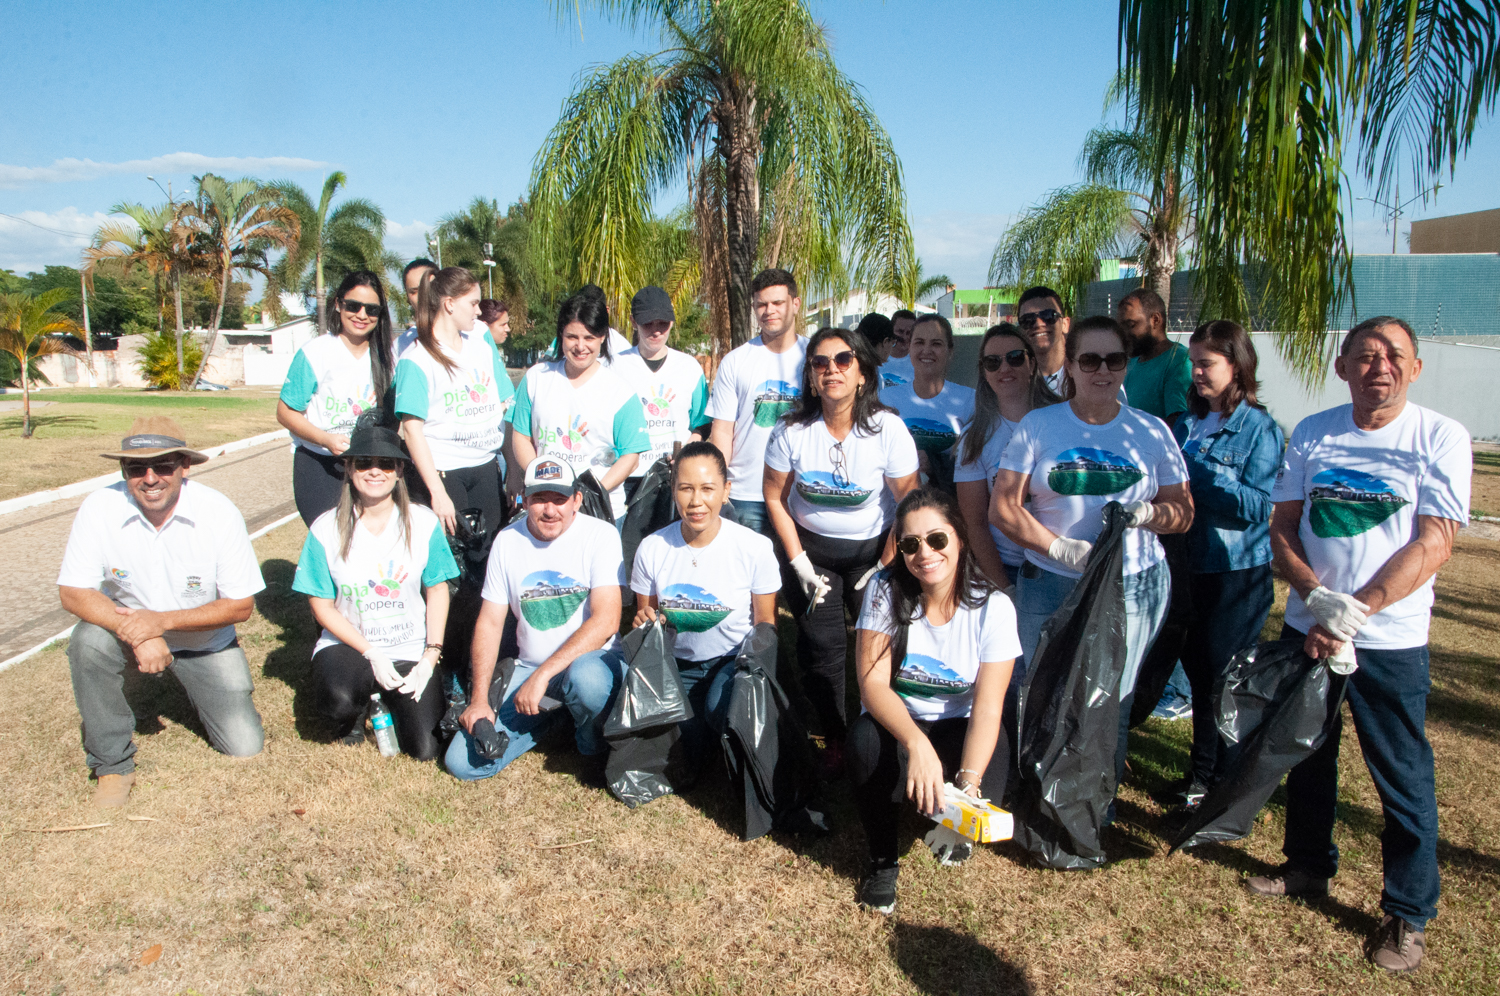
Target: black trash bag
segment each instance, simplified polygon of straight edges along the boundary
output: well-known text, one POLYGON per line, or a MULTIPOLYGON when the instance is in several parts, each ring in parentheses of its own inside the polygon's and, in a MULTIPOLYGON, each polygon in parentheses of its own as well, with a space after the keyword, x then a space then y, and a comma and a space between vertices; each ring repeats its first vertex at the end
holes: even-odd
POLYGON ((577 475, 577 483, 582 496, 581 513, 604 521, 613 525, 615 521, 610 494, 597 479, 591 469, 577 475))
POLYGON ((806 729, 774 675, 778 646, 775 625, 761 622, 745 640, 735 662, 725 729, 721 741, 731 781, 741 786, 745 805, 744 842, 755 839, 776 828, 798 832, 828 833, 827 817, 819 800, 812 752, 806 729))
MULTIPOLYGON (((672 492, 672 459, 664 455, 649 467, 629 502, 621 533, 624 562, 633 565, 637 548, 646 537, 670 524, 678 515, 672 492)), ((622 591, 623 605, 627 607, 634 603, 634 594, 627 586, 622 591)))
POLYGON ((1215 707, 1221 748, 1231 751, 1225 776, 1201 801, 1172 844, 1173 851, 1206 843, 1241 839, 1251 832, 1256 817, 1289 770, 1321 748, 1338 717, 1348 680, 1331 672, 1327 660, 1314 661, 1303 653, 1303 639, 1265 642, 1241 651, 1231 661, 1222 684, 1215 692, 1215 707))
POLYGON ((1126 518, 1118 502, 1110 502, 1104 509, 1105 523, 1081 578, 1057 612, 1044 624, 1019 697, 1018 757, 1020 778, 1014 805, 1015 839, 1042 865, 1057 869, 1086 869, 1100 867, 1106 859, 1100 840, 1101 825, 1116 791, 1115 758, 1119 735, 1120 682, 1126 660, 1126 624, 1123 585, 1123 539, 1126 518))
POLYGON ((1157 537, 1163 546, 1170 575, 1171 588, 1167 612, 1158 635, 1144 657, 1135 684, 1130 721, 1132 729, 1144 723, 1160 702, 1181 655, 1192 620, 1192 588, 1185 533, 1157 537))
POLYGON ((677 724, 692 716, 673 653, 676 631, 660 617, 655 623, 632 630, 623 640, 627 665, 621 687, 602 730, 611 747, 605 773, 610 792, 632 809, 675 791, 667 774, 669 755, 680 735, 677 724))

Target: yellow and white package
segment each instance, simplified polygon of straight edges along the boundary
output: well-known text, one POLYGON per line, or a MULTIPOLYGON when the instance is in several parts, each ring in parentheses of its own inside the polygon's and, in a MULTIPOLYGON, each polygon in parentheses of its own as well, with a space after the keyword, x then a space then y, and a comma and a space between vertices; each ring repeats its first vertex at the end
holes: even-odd
POLYGON ((950 783, 944 783, 944 808, 931 818, 937 823, 974 842, 985 843, 1011 839, 1013 835, 1013 815, 986 800, 973 797, 963 792, 950 783))

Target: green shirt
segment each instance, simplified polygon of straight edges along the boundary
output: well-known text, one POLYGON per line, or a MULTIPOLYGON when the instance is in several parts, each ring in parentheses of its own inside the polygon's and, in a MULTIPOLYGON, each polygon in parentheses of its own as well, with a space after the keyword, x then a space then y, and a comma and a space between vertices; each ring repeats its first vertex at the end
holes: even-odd
POLYGON ((1133 358, 1129 364, 1124 385, 1129 405, 1165 420, 1188 409, 1188 393, 1192 388, 1192 368, 1188 350, 1179 343, 1169 342, 1168 349, 1151 359, 1133 358))

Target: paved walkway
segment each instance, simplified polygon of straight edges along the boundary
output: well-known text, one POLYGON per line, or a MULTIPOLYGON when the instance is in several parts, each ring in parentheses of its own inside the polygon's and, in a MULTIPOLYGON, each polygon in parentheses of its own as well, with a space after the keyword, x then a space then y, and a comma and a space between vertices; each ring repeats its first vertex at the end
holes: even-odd
MULTIPOLYGON (((56 581, 67 539, 76 511, 87 496, 79 496, 0 516, 0 622, 0 661, 6 660, 69 627, 76 619, 59 605, 56 581)), ((282 440, 249 450, 242 450, 216 458, 192 470, 191 476, 229 496, 241 510, 251 533, 295 511, 291 481, 292 458, 288 441, 282 440)), ((98 473, 109 472, 108 462, 95 458, 98 473)), ((93 473, 93 464, 83 463, 93 473)))

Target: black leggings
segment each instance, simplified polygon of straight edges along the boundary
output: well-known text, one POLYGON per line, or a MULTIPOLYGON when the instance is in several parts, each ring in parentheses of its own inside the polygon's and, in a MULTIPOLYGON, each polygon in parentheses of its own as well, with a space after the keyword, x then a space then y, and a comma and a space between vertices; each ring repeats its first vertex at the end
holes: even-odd
POLYGON ((294 497, 297 510, 305 525, 310 527, 313 521, 325 512, 337 507, 341 497, 344 479, 344 464, 341 458, 318 454, 301 445, 297 445, 294 456, 293 477, 294 497))
MULTIPOLYGON (((442 747, 436 729, 446 707, 439 677, 435 675, 417 700, 395 690, 382 690, 376 682, 370 663, 362 654, 341 643, 326 647, 314 655, 312 665, 316 708, 340 730, 348 729, 361 718, 373 694, 379 691, 383 703, 391 710, 399 744, 405 753, 423 762, 439 757, 442 747)), ((408 674, 417 662, 397 662, 396 670, 403 675, 408 674)))
POLYGON ((831 538, 811 533, 798 526, 797 535, 815 570, 827 578, 830 590, 821 603, 808 614, 809 602, 794 574, 788 570, 783 586, 788 605, 799 624, 798 651, 803 691, 815 710, 824 736, 836 741, 844 739, 846 730, 846 677, 847 635, 845 608, 857 620, 865 591, 853 588, 860 578, 877 563, 885 541, 885 535, 863 540, 831 538))
MULTIPOLYGON (((874 867, 890 867, 897 864, 900 805, 906 800, 908 754, 891 733, 865 712, 850 725, 845 745, 845 762, 874 867)), ((970 719, 966 717, 931 721, 914 720, 928 738, 943 765, 944 779, 952 782, 960 766, 970 719)), ((981 782, 981 795, 998 805, 1005 788, 1010 766, 1010 747, 1002 731, 981 782)))

